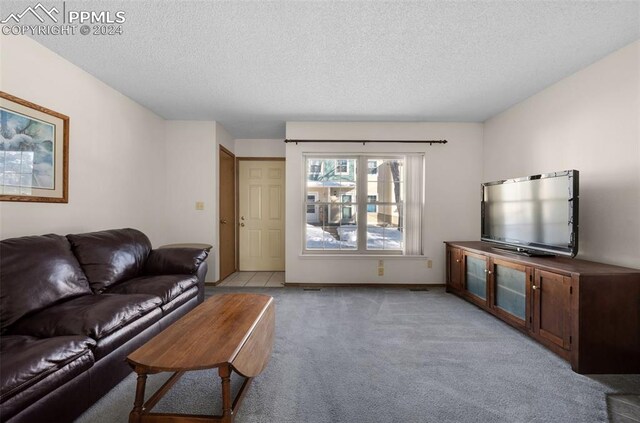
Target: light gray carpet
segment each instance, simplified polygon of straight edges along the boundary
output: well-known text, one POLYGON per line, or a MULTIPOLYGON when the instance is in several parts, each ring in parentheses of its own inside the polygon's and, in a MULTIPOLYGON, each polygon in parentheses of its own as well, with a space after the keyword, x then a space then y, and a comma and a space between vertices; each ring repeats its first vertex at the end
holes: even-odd
MULTIPOLYGON (((405 289, 324 288, 320 291, 305 291, 300 288, 272 289, 208 288, 208 294, 237 291, 266 293, 276 298, 276 339, 272 358, 266 371, 254 380, 236 419, 238 423, 433 422, 607 422, 607 393, 640 394, 640 375, 585 376, 574 373, 566 362, 527 337, 472 305, 438 288, 416 293, 405 289)), ((219 413, 219 380, 215 371, 189 372, 156 407, 156 411, 210 414, 219 413)), ((77 422, 126 422, 134 399, 135 379, 131 375, 83 415, 77 422)), ((166 377, 161 375, 150 377, 147 391, 157 388, 166 377)))

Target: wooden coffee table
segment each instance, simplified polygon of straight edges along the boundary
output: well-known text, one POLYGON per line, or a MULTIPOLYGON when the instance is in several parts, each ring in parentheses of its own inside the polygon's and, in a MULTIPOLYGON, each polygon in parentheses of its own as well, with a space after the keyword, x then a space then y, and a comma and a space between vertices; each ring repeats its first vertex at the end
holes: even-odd
POLYGON ((273 298, 267 295, 249 294, 224 294, 211 297, 130 355, 126 358, 138 375, 134 406, 129 417, 129 423, 158 422, 233 422, 238 409, 253 378, 264 370, 270 358, 273 345, 275 321, 275 308, 273 298), (192 415, 149 412, 186 371, 217 368, 222 384, 222 415, 192 415), (144 403, 144 398, 147 375, 159 372, 175 372, 164 385, 144 403), (232 370, 246 378, 235 398, 231 400, 230 377, 232 370))

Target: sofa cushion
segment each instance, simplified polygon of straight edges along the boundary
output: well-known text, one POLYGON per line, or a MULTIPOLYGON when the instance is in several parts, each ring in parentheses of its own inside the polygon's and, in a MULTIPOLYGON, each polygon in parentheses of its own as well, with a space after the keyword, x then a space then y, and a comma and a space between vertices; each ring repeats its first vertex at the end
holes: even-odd
POLYGON ((52 306, 31 316, 22 319, 14 324, 11 328, 11 334, 31 335, 42 338, 70 335, 83 335, 99 340, 142 317, 157 308, 163 301, 155 295, 137 294, 128 295, 106 294, 99 294, 80 297, 52 306))
MULTIPOLYGON (((87 356, 81 369, 75 369, 80 371, 90 367, 93 362, 93 357, 89 348, 96 345, 96 341, 84 336, 66 336, 40 339, 29 336, 3 336, 0 340, 0 353, 2 357, 0 364, 0 403, 4 403, 9 398, 24 390, 82 356, 87 356)), ((69 379, 57 377, 42 387, 44 392, 51 391, 69 379)))
POLYGON ((170 302, 162 305, 161 308, 165 316, 184 304, 193 298, 198 297, 198 288, 199 287, 195 286, 190 288, 175 298, 170 302))
POLYGON ((162 304, 167 304, 191 287, 197 285, 197 277, 188 275, 158 275, 156 276, 144 276, 132 279, 109 288, 106 292, 114 294, 149 294, 157 296, 162 299, 162 304))
POLYGON ((0 330, 2 331, 26 314, 35 312, 62 300, 76 296, 92 294, 88 282, 71 250, 70 244, 65 237, 52 234, 47 235, 7 239, 0 242, 0 330))
POLYGON ((151 244, 146 235, 136 229, 117 229, 90 233, 66 235, 74 252, 87 277, 93 291, 99 293, 111 285, 137 276, 141 273, 151 249, 151 244))
MULTIPOLYGON (((141 333, 161 319, 163 315, 161 308, 158 307, 141 317, 135 320, 104 337, 98 340, 97 345, 93 351, 95 358, 97 362, 141 333)), ((159 326, 157 332, 159 332, 159 326)))
MULTIPOLYGON (((20 413, 24 410, 40 402, 42 398, 46 397, 52 392, 56 392, 82 378, 84 372, 90 371, 94 361, 92 353, 85 349, 76 356, 60 363, 53 367, 36 375, 29 381, 25 380, 23 384, 5 396, 0 404, 0 415, 3 421, 7 421, 18 414, 16 421, 65 421, 46 415, 46 419, 41 412, 26 418, 20 413)), ((73 343, 51 348, 57 358, 62 358, 65 352, 78 352, 73 343)), ((9 377, 16 374, 10 370, 14 366, 8 365, 8 372, 2 371, 4 384, 5 376, 9 377)), ((12 363, 26 369, 31 369, 29 361, 24 361, 20 363, 12 363)), ((72 401, 82 401, 84 394, 78 394, 73 397, 72 401)), ((17 348, 30 347, 17 345, 17 348)), ((54 337, 54 342, 59 342, 54 337)), ((30 361, 35 364, 36 360, 30 361)), ((46 359, 46 352, 43 357, 46 359)), ((50 342, 50 340, 41 340, 50 342)))
POLYGON ((149 275, 160 274, 195 274, 201 264, 207 257, 209 253, 208 249, 186 248, 159 248, 161 249, 152 250, 145 265, 144 273, 149 275))

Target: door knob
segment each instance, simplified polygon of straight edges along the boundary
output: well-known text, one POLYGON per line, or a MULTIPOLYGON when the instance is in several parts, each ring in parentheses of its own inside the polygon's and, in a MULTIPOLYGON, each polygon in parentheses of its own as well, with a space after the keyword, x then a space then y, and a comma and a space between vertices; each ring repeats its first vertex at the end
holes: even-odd
POLYGON ((534 285, 532 287, 533 290, 536 290, 538 287, 534 285))
POLYGON ((457 258, 456 263, 459 263, 461 261, 458 259, 457 258))
POLYGON ((221 219, 220 223, 222 224, 226 224, 227 222, 227 220, 225 219, 221 219))
POLYGON ((492 274, 492 271, 489 270, 487 273, 490 274, 492 274))

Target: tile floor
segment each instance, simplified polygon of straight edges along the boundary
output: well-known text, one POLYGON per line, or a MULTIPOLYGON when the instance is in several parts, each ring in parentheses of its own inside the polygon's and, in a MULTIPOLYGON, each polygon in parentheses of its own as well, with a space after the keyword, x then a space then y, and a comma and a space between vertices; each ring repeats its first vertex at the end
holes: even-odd
POLYGON ((284 272, 237 272, 232 274, 216 286, 223 287, 284 287, 284 272))

